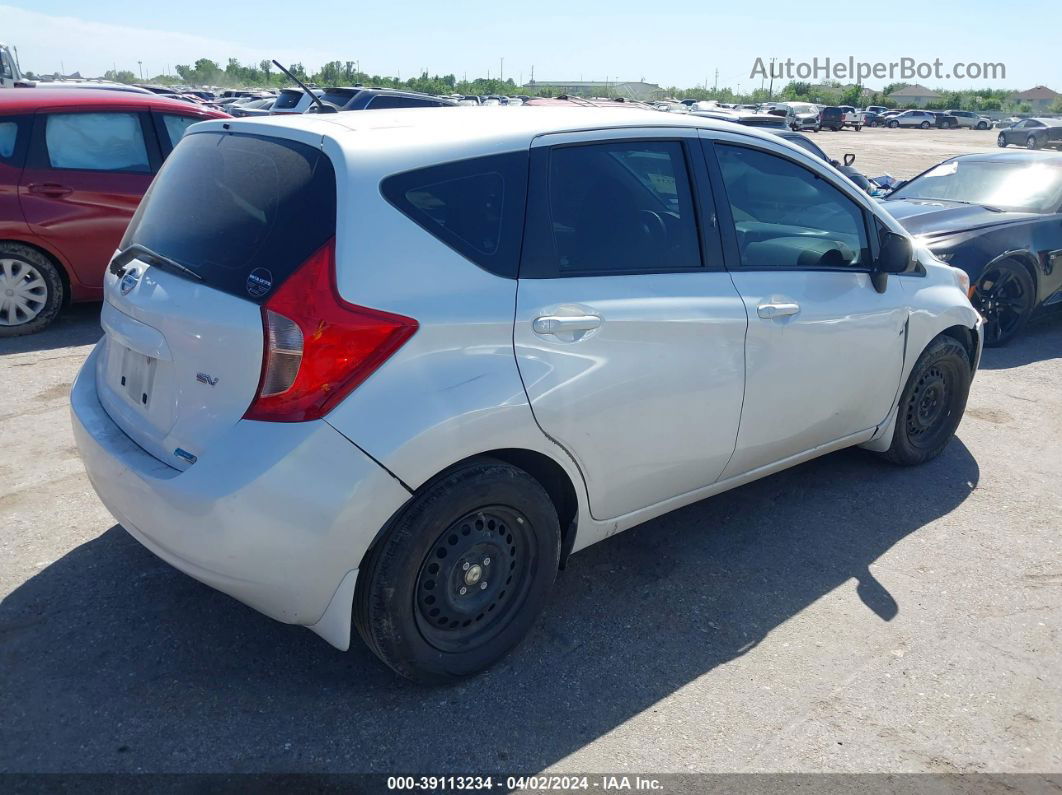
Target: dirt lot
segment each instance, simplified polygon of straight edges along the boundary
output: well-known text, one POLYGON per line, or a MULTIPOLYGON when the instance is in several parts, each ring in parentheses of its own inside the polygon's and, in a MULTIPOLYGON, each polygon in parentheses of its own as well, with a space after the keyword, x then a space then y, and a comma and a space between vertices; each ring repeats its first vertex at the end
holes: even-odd
MULTIPOLYGON (((844 451, 679 511, 577 554, 560 577, 552 603, 525 645, 491 672, 456 687, 428 690, 398 680, 359 645, 341 654, 307 631, 278 624, 172 570, 135 543, 102 508, 86 480, 68 427, 67 398, 72 377, 99 334, 96 306, 75 308, 47 333, 0 344, 0 771, 419 771, 429 773, 568 771, 822 771, 1045 772, 1062 770, 1062 489, 1062 313, 1040 318, 1009 348, 987 352, 957 438, 939 459, 919 469, 897 469, 859 451, 844 451)), ((868 130, 816 136, 833 155, 854 150, 867 173, 911 174, 952 153, 991 147, 991 133, 868 130)))
POLYGON ((857 133, 849 128, 838 132, 805 133, 833 158, 840 160, 846 152, 857 154, 855 165, 865 176, 872 177, 888 174, 898 178, 910 178, 948 157, 985 151, 997 150, 996 139, 998 132, 993 130, 979 131, 970 129, 940 130, 864 128, 857 133))

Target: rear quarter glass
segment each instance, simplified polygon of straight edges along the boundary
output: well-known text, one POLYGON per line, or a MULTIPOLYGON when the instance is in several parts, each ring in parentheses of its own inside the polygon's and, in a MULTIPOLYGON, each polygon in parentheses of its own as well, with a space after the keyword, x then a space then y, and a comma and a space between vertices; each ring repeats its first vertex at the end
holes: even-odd
POLYGON ((264 303, 296 269, 336 233, 336 183, 332 164, 324 153, 308 145, 284 139, 224 132, 204 132, 185 135, 166 161, 133 218, 120 247, 139 244, 200 274, 206 285, 257 303, 264 303))

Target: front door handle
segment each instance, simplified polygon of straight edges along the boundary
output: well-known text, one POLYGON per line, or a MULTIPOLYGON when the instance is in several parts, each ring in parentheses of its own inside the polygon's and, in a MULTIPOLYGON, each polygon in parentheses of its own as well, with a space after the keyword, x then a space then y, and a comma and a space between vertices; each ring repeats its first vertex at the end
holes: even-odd
POLYGON ((800 310, 799 304, 795 303, 766 303, 757 306, 757 313, 760 318, 769 319, 792 316, 798 314, 800 310))
POLYGON ((568 332, 589 331, 601 326, 602 318, 591 315, 583 315, 579 316, 543 316, 533 319, 533 330, 539 334, 552 334, 568 332))
POLYGON ((30 193, 56 198, 68 195, 73 192, 73 188, 55 183, 32 183, 27 186, 30 193))

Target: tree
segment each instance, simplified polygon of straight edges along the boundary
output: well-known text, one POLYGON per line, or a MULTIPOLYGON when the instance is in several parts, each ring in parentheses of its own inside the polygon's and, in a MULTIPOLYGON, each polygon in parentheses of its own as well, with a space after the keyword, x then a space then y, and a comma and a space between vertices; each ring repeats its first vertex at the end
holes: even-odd
POLYGON ((104 79, 109 81, 129 84, 137 82, 137 77, 132 71, 126 70, 119 70, 117 71, 113 70, 107 70, 104 74, 104 79))
POLYGON ((273 64, 269 59, 264 59, 260 61, 259 67, 264 75, 267 84, 271 82, 271 72, 273 64))

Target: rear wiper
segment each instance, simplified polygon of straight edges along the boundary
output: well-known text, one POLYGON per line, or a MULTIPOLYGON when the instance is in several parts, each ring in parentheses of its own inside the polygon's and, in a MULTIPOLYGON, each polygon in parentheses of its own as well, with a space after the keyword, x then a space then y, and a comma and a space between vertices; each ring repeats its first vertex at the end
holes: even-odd
POLYGON ((132 244, 115 256, 109 266, 110 272, 120 278, 124 274, 126 265, 134 259, 139 259, 155 266, 176 270, 199 281, 203 281, 203 277, 188 267, 169 258, 155 252, 140 244, 132 244))

